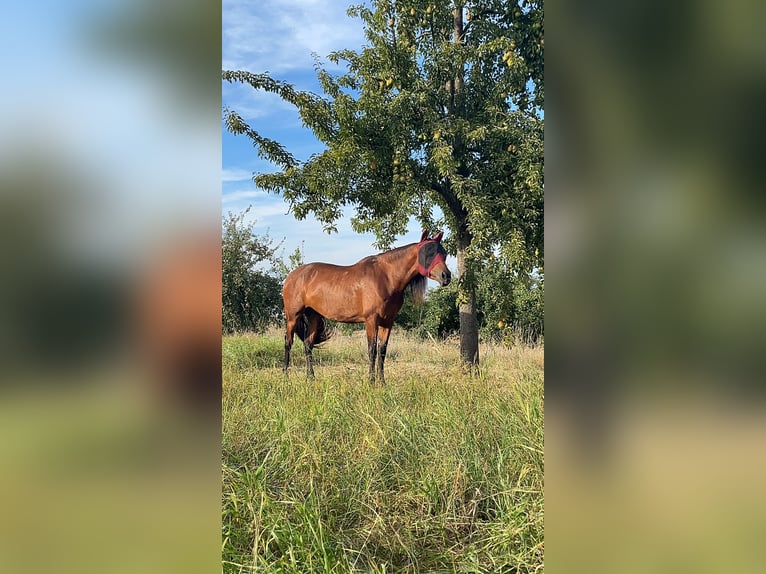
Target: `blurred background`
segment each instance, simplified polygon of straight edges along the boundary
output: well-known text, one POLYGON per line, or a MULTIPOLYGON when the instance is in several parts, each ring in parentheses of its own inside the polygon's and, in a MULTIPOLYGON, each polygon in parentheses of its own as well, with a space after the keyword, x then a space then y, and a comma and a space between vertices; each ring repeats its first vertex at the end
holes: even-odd
POLYGON ((0 104, 0 473, 0 572, 210 572, 220 568, 220 84, 221 4, 170 0, 76 0, 72 2, 37 1, 6 7, 0 20, 0 58, 4 78, 0 104))
POLYGON ((761 29, 766 17, 764 3, 736 0, 732 2, 549 2, 547 19, 546 200, 546 393, 546 564, 553 572, 757 572, 766 564, 766 550, 759 539, 766 526, 765 408, 766 240, 763 151, 760 145, 766 116, 766 38, 761 29))

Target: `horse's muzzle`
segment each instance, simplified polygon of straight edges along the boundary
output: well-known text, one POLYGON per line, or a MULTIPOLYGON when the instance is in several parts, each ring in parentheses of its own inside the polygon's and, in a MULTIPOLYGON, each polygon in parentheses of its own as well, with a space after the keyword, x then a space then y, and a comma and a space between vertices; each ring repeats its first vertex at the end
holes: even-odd
POLYGON ((451 274, 448 270, 444 270, 441 274, 440 278, 441 286, 446 287, 451 281, 451 274))

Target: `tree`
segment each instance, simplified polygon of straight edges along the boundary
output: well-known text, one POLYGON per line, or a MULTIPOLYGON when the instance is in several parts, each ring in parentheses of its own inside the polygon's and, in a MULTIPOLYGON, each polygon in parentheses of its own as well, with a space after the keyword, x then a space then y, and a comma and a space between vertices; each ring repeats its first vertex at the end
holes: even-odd
POLYGON ((282 167, 279 173, 257 175, 255 182, 260 188, 283 195, 298 220, 311 212, 331 231, 344 205, 356 208, 351 226, 358 232, 375 232, 379 247, 388 247, 414 216, 426 228, 448 227, 452 232, 448 246, 458 257, 461 356, 469 366, 479 363, 475 267, 500 244, 521 255, 513 264, 528 271, 543 264, 543 2, 523 0, 518 4, 497 0, 414 0, 408 1, 374 0, 371 6, 352 6, 348 13, 363 20, 368 44, 360 51, 344 50, 328 55, 333 63, 345 63, 346 72, 332 76, 318 61, 316 66, 324 97, 300 91, 267 75, 238 71, 223 71, 224 80, 249 84, 255 89, 273 92, 296 106, 305 124, 327 148, 301 163, 277 143, 262 136, 231 109, 225 111, 226 126, 232 133, 249 135, 259 153, 282 167))
POLYGON ((222 229, 222 320, 223 330, 228 333, 250 330, 259 332, 278 318, 282 311, 281 286, 286 268, 284 263, 276 258, 275 253, 279 246, 272 246, 272 241, 268 236, 262 237, 253 234, 251 225, 244 223, 244 217, 248 210, 238 214, 230 214, 224 219, 222 229))

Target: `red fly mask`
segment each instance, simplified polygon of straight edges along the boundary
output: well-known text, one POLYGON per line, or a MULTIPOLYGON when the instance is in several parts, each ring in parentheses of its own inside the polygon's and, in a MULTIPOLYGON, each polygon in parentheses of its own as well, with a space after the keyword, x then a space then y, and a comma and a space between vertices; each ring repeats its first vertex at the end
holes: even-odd
POLYGON ((434 267, 440 263, 444 263, 446 258, 446 253, 440 242, 444 232, 440 232, 430 240, 428 237, 428 232, 424 231, 418 246, 418 272, 425 277, 429 277, 434 267))

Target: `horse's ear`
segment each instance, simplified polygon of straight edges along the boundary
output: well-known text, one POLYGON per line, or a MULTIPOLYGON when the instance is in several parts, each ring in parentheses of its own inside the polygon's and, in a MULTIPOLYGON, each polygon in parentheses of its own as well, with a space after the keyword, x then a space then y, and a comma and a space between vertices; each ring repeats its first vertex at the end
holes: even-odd
POLYGON ((443 231, 441 231, 433 238, 436 242, 440 242, 444 234, 443 231))
POLYGON ((428 233, 429 233, 427 229, 424 229, 420 240, 421 242, 426 240, 428 237, 428 233))

